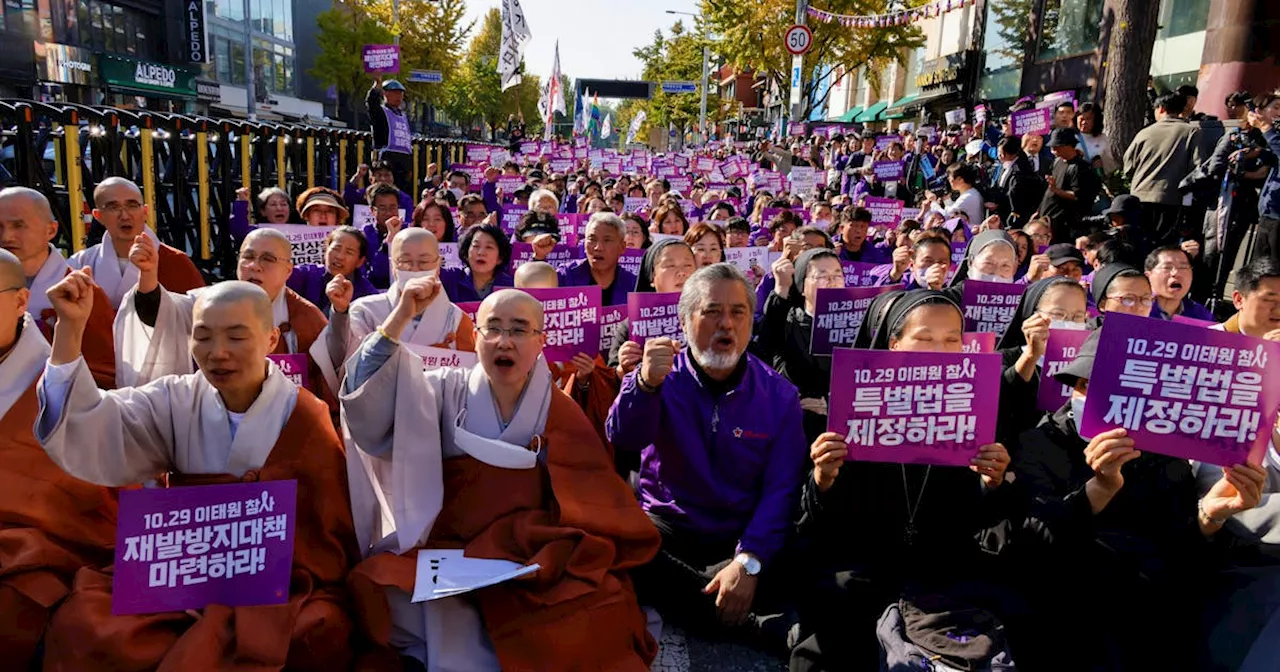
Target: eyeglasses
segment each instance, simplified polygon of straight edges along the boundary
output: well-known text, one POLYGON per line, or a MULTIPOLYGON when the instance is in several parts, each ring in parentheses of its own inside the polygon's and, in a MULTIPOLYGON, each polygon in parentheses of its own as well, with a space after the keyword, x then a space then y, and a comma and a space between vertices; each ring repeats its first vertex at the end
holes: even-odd
POLYGON ((440 260, 438 256, 428 260, 421 260, 399 259, 395 261, 396 270, 414 272, 432 270, 440 260))
POLYGON ((239 258, 240 264, 245 265, 257 262, 259 266, 265 267, 274 265, 280 261, 275 255, 269 254, 257 255, 252 252, 242 252, 239 258))
POLYGON ((543 331, 520 326, 508 328, 487 326, 477 328, 477 330, 485 341, 494 342, 500 340, 505 333, 511 340, 517 342, 526 340, 536 335, 543 333, 543 331))
POLYGON ((131 215, 138 212, 144 207, 142 203, 135 201, 130 201, 123 204, 115 203, 109 204, 98 209, 100 212, 115 216, 127 210, 131 215))
POLYGON ((843 280, 843 273, 837 273, 835 274, 818 274, 813 276, 812 279, 816 283, 825 285, 834 284, 843 280))
POLYGON ((1192 270, 1191 266, 1187 264, 1174 264, 1165 263, 1154 266, 1153 270, 1162 273, 1168 274, 1176 272, 1188 272, 1192 270))
POLYGON ((1126 294, 1122 295, 1110 295, 1106 297, 1109 300, 1119 301, 1122 305, 1128 308, 1134 307, 1140 304, 1144 308, 1149 309, 1154 303, 1154 296, 1150 295, 1139 296, 1134 294, 1126 294))
POLYGON ((1073 313, 1068 314, 1064 311, 1058 310, 1050 311, 1036 311, 1041 315, 1048 317, 1052 320, 1057 321, 1066 321, 1076 323, 1084 323, 1087 319, 1087 313, 1083 312, 1073 313))

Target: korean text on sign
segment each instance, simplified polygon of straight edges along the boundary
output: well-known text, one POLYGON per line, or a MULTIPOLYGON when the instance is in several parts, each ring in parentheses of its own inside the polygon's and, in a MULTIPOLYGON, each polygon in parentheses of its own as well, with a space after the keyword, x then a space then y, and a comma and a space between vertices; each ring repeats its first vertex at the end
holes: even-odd
POLYGON ((199 609, 214 603, 229 606, 255 606, 286 603, 289 593, 295 524, 297 480, 126 490, 120 492, 113 585, 112 612, 117 615, 153 613, 199 609))
POLYGON ((624 303, 620 305, 602 307, 600 314, 600 354, 607 359, 612 346, 614 333, 616 325, 627 318, 627 307, 624 303))
POLYGON ((1000 355, 881 351, 839 348, 834 351, 831 372, 833 384, 829 407, 828 430, 846 436, 849 460, 967 466, 982 446, 994 442, 997 404, 984 402, 998 397, 1001 362, 1000 355))
POLYGON ((846 287, 868 287, 880 284, 884 278, 876 271, 882 269, 885 265, 867 262, 841 261, 846 287))
POLYGON ((875 298, 881 294, 890 291, 891 287, 848 287, 844 288, 818 288, 817 293, 811 340, 811 353, 815 355, 830 355, 836 347, 851 347, 868 309, 875 298))
POLYGON ((683 343, 684 339, 679 320, 677 306, 680 296, 680 292, 662 293, 649 293, 633 292, 628 295, 628 314, 630 333, 630 340, 643 345, 648 339, 666 337, 683 343))
POLYGON ((1091 332, 1085 330, 1051 329, 1047 342, 1037 395, 1037 409, 1048 411, 1055 411, 1062 407, 1070 398, 1071 389, 1053 378, 1075 359, 1081 346, 1091 332))
POLYGON ((995 333, 998 338, 1002 336, 1013 319, 1026 286, 1010 283, 998 283, 967 280, 964 285, 963 296, 965 331, 995 333))
POLYGON ((1280 405, 1280 377, 1273 374, 1280 358, 1280 344, 1184 324, 1110 313, 1101 332, 1081 424, 1081 434, 1094 435, 1119 427, 1125 428, 1138 449, 1224 466, 1249 462, 1259 464, 1268 444, 1280 405))
POLYGON ((274 224, 262 226, 278 230, 290 241, 292 262, 294 265, 305 264, 325 264, 325 241, 327 237, 336 227, 319 226, 311 226, 296 224, 274 224))
POLYGON ((547 339, 543 352, 548 362, 567 362, 580 353, 596 356, 601 338, 600 333, 601 289, 598 285, 577 287, 566 287, 543 289, 530 289, 524 290, 541 302, 544 309, 544 334, 547 339))

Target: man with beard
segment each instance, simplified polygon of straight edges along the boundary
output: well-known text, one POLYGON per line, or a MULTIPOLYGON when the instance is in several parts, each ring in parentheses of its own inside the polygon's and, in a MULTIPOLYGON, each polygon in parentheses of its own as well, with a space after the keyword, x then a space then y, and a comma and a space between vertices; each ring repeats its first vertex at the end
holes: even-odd
POLYGON ((668 337, 646 341, 641 365, 625 376, 605 428, 617 451, 641 451, 639 496, 643 507, 662 535, 662 549, 655 560, 634 573, 641 602, 655 606, 664 617, 705 633, 719 623, 755 631, 765 624, 770 591, 776 593, 781 575, 774 567, 792 524, 807 465, 799 395, 793 385, 746 350, 751 336, 755 297, 745 277, 733 265, 722 263, 702 268, 685 282, 677 308, 688 348, 682 350, 668 337))

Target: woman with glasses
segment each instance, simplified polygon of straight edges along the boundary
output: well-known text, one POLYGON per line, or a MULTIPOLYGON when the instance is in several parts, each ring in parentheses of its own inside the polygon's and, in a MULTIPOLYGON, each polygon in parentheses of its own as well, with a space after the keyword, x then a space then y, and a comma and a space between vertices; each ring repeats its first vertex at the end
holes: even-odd
POLYGON ((834 250, 819 246, 803 253, 792 263, 783 256, 773 266, 775 286, 765 299, 763 316, 757 328, 756 342, 759 356, 799 389, 806 439, 811 443, 825 430, 827 421, 826 402, 830 389, 831 357, 810 355, 813 323, 819 289, 845 287, 842 263, 834 250), (793 286, 796 294, 803 297, 803 306, 791 301, 793 286))
POLYGON ((684 236, 684 242, 691 247, 694 253, 697 267, 701 268, 725 261, 725 252, 726 242, 724 230, 717 226, 703 222, 693 226, 684 236))
MULTIPOLYGON (((686 280, 697 270, 695 256, 691 248, 683 242, 675 239, 665 239, 655 243, 646 251, 637 277, 636 292, 661 293, 681 292, 686 280)), ((625 319, 614 326, 613 337, 608 362, 609 366, 615 368, 620 380, 640 363, 643 353, 643 346, 630 340, 630 321, 625 319)))
POLYGON ((1143 272, 1129 265, 1118 262, 1104 265, 1095 272, 1091 287, 1091 294, 1101 314, 1096 322, 1100 326, 1106 313, 1121 313, 1148 318, 1155 303, 1155 299, 1150 282, 1143 272))

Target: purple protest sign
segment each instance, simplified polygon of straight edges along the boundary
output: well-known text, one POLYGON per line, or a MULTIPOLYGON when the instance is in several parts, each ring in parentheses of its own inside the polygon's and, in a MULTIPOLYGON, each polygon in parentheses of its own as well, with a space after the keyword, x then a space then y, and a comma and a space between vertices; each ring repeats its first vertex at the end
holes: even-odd
POLYGON ((841 261, 846 287, 868 287, 877 285, 887 274, 880 275, 877 271, 886 265, 866 262, 841 261))
POLYGON ((511 202, 515 192, 526 184, 525 179, 521 176, 517 175, 513 176, 507 175, 502 175, 497 178, 497 188, 502 191, 504 202, 511 202))
POLYGON ((711 173, 715 166, 714 158, 709 156, 699 156, 694 158, 693 165, 694 172, 707 173, 711 173))
POLYGON ((877 180, 884 182, 903 180, 904 175, 904 163, 900 161, 877 161, 872 164, 872 171, 877 180))
POLYGON ((1052 110, 1047 108, 1025 110, 1013 113, 1010 118, 1012 126, 1013 135, 1019 137, 1030 134, 1045 135, 1051 130, 1052 110))
POLYGON ((601 289, 598 285, 576 287, 566 287, 523 290, 541 302, 544 310, 544 334, 547 341, 542 353, 548 362, 569 362, 578 354, 585 353, 594 357, 601 339, 599 317, 601 309, 601 289))
POLYGON ((272 354, 266 356, 270 361, 274 362, 284 375, 298 386, 304 388, 308 387, 309 381, 308 371, 309 367, 309 356, 305 353, 296 353, 292 354, 272 354))
POLYGON ((965 240, 951 243, 952 251, 951 259, 953 267, 957 265, 963 261, 965 257, 968 243, 965 240))
POLYGON ((811 353, 815 355, 830 355, 836 347, 851 347, 859 328, 872 301, 879 295, 891 290, 891 287, 848 287, 844 288, 818 288, 817 292, 810 345, 811 353))
POLYGON ((648 208, 650 204, 648 197, 625 197, 624 202, 624 213, 635 213, 640 212, 648 208))
POLYGON ((454 304, 461 310, 475 323, 479 307, 482 302, 478 301, 473 302, 463 302, 454 304))
POLYGON ((1071 389, 1056 380, 1054 376, 1061 371, 1075 359, 1081 346, 1090 334, 1089 330, 1050 329, 1040 376, 1040 383, 1037 394, 1037 409, 1045 411, 1057 411, 1069 400, 1071 389))
POLYGON ((867 196, 864 200, 864 206, 872 215, 872 225, 882 225, 896 228, 901 220, 905 202, 896 199, 867 196))
POLYGON ((996 334, 989 332, 964 332, 962 335, 962 352, 973 354, 987 354, 995 352, 996 340, 996 334))
POLYGON ((880 135, 875 137, 875 149, 878 151, 887 151, 892 144, 899 141, 899 137, 896 135, 880 135))
POLYGON ((623 253, 619 259, 619 266, 625 269, 633 275, 638 275, 643 259, 645 251, 641 249, 627 248, 623 253))
MULTIPOLYGON (((543 261, 554 266, 583 257, 581 248, 565 244, 556 244, 543 261)), ((533 247, 531 243, 515 242, 512 246, 512 255, 511 266, 513 270, 524 264, 535 260, 533 247)))
POLYGON ((503 207, 500 219, 500 225, 504 232, 508 234, 512 234, 526 213, 529 212, 528 208, 513 207, 503 207))
POLYGON ((478 357, 475 353, 444 348, 420 345, 413 343, 405 342, 401 345, 422 358, 424 370, 443 368, 470 368, 478 363, 478 357))
POLYGON ((563 173, 567 172, 572 168, 573 160, 571 159, 566 159, 554 158, 550 160, 549 165, 551 171, 558 173, 563 173))
POLYGON ((362 55, 365 73, 398 73, 400 69, 400 45, 364 45, 362 55))
POLYGON ((806 122, 790 122, 788 125, 788 136, 804 136, 806 133, 806 122))
POLYGON ((292 567, 297 491, 297 480, 284 480, 168 488, 149 488, 120 491, 112 598, 112 615, 144 614, 201 609, 214 603, 232 607, 283 604, 288 601, 292 567))
POLYGON ((468 163, 474 165, 473 171, 478 169, 479 164, 489 162, 491 147, 484 145, 480 145, 470 144, 466 146, 466 154, 468 163))
POLYGON ((541 144, 537 141, 523 141, 519 143, 519 153, 529 155, 536 155, 540 153, 541 149, 541 144))
POLYGON ((1001 283, 966 280, 964 284, 963 299, 965 331, 995 333, 998 338, 1002 336, 1015 316, 1018 304, 1026 286, 1014 283, 1001 283))
POLYGON ((968 466, 980 447, 994 442, 998 405, 993 403, 974 404, 975 399, 985 400, 998 398, 1001 370, 1000 355, 886 351, 839 348, 834 351, 831 370, 832 381, 828 430, 844 435, 849 446, 848 460, 968 466))
POLYGON ((683 344, 684 338, 679 322, 677 308, 680 292, 661 293, 633 292, 628 295, 627 306, 631 340, 642 345, 650 338, 667 337, 683 344))
POLYGON ((615 326, 627 318, 627 305, 606 306, 602 307, 599 313, 600 341, 600 355, 607 359, 612 345, 615 326))
POLYGON ((1280 407, 1280 376, 1264 375, 1280 355, 1279 343, 1175 322, 1110 313, 1102 329, 1080 428, 1081 435, 1093 436, 1117 427, 1125 428, 1138 449, 1223 466, 1244 463, 1260 464, 1280 407))
POLYGON ((1217 324, 1217 323, 1211 320, 1205 320, 1189 317, 1182 315, 1175 315, 1170 318, 1174 322, 1202 327, 1211 327, 1217 324))

